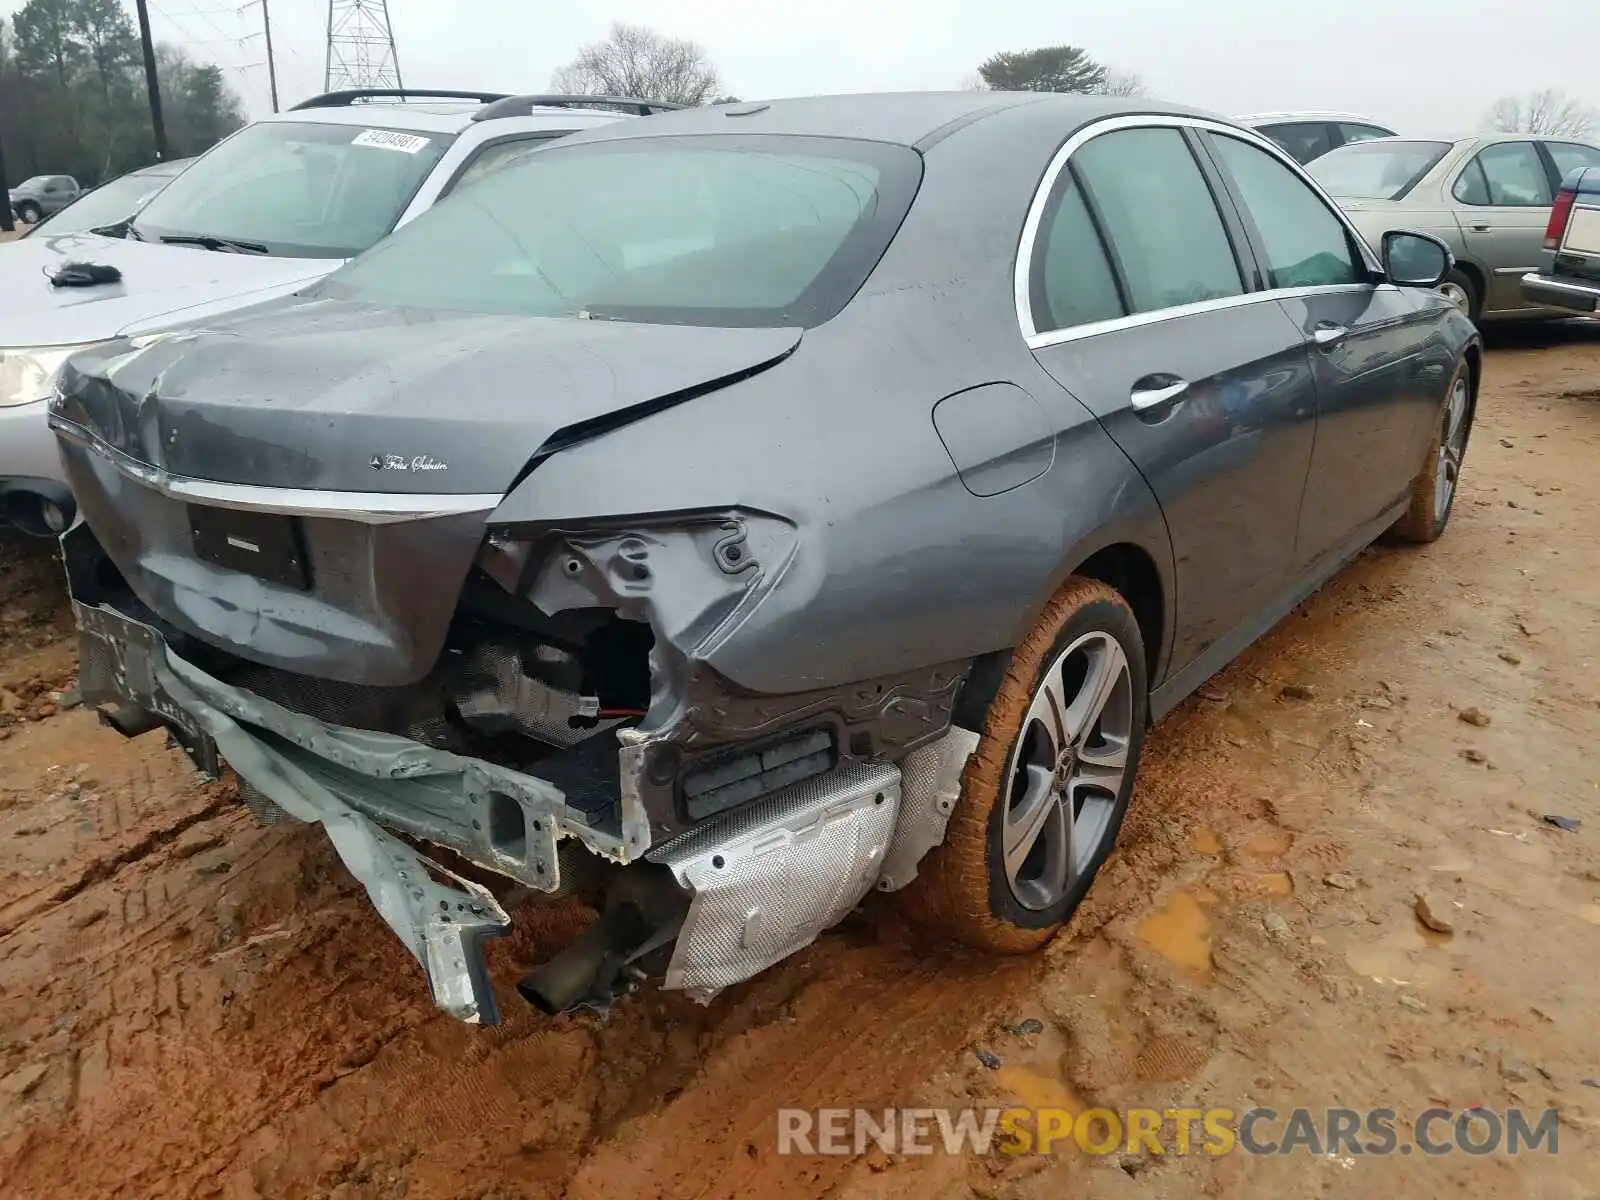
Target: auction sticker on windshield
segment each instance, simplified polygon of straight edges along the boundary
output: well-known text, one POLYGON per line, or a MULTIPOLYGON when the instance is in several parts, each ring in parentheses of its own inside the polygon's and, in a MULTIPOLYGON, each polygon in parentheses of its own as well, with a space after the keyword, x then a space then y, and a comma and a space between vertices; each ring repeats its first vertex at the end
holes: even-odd
POLYGON ((414 154, 430 144, 430 140, 426 137, 389 130, 369 129, 363 131, 352 140, 352 145, 389 149, 414 154))

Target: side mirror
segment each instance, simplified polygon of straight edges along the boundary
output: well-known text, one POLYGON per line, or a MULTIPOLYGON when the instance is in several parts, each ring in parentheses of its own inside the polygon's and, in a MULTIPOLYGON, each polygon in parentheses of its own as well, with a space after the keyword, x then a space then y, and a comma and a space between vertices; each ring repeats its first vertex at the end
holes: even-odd
POLYGON ((1382 261, 1389 282, 1406 287, 1435 288, 1443 282, 1454 265, 1453 254, 1442 240, 1427 234, 1405 231, 1388 231, 1382 237, 1382 261))

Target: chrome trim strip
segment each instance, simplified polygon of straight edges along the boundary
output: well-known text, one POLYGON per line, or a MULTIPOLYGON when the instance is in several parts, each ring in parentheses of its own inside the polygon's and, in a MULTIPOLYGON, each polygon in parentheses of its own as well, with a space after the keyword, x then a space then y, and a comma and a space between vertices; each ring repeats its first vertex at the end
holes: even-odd
POLYGON ((1047 167, 1027 212, 1014 265, 1014 302, 1020 329, 1031 349, 1086 335, 1083 330, 1099 333, 1208 310, 1292 295, 1372 287, 1372 284, 1354 284, 1323 288, 1269 289, 1211 301, 1137 314, 1067 330, 1055 330, 1040 334, 1032 318, 1029 279, 1038 233, 1051 192, 1073 154, 1090 140, 1104 134, 1130 128, 1194 128, 1234 137, 1265 151, 1282 162, 1317 195, 1344 226, 1366 258, 1366 266, 1375 272, 1381 269, 1367 241, 1334 200, 1286 153, 1269 139, 1252 130, 1205 118, 1153 114, 1116 116, 1096 122, 1078 131, 1059 148, 1047 167))
POLYGON ((1025 341, 1031 351, 1120 330, 1129 329, 1206 312, 1222 310, 1301 296, 1337 294, 1380 290, 1399 290, 1395 285, 1379 284, 1353 284, 1275 289, 1248 293, 1169 308, 1153 310, 1104 321, 1090 323, 1027 336, 1025 341))
POLYGON ((176 475, 133 459, 76 423, 52 413, 48 424, 59 436, 102 457, 121 474, 176 500, 247 511, 350 520, 374 525, 438 517, 492 512, 504 498, 500 493, 454 494, 410 494, 283 488, 217 482, 176 475))

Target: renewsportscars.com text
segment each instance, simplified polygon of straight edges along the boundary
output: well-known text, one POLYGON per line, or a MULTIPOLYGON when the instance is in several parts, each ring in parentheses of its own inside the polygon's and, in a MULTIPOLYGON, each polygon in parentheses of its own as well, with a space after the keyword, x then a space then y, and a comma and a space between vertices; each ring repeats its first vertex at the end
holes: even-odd
POLYGON ((1295 1154, 1349 1156, 1558 1153, 1559 1110, 1427 1108, 1404 1116, 1389 1108, 1270 1109, 1172 1108, 1090 1109, 995 1107, 988 1108, 782 1109, 777 1113, 778 1154, 858 1156, 875 1147, 892 1154, 1048 1154, 1074 1148, 1087 1154, 1138 1153, 1217 1156, 1240 1152, 1258 1156, 1295 1154))

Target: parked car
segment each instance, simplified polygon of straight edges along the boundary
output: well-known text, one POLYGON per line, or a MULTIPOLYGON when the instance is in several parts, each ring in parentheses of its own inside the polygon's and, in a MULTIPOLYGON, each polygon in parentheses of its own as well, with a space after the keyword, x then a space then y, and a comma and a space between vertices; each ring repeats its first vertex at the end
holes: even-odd
POLYGON ((95 232, 120 237, 128 221, 164 186, 194 162, 194 157, 162 162, 129 172, 98 187, 86 190, 74 202, 37 222, 23 236, 54 236, 69 233, 95 232))
POLYGON ((1237 118, 1240 123, 1251 127, 1271 138, 1303 164, 1309 163, 1324 154, 1343 145, 1379 138, 1396 136, 1395 131, 1358 114, 1335 112, 1281 112, 1249 115, 1237 118))
POLYGON ((24 223, 34 223, 72 203, 83 191, 75 178, 64 175, 40 175, 31 177, 9 191, 9 200, 16 217, 24 223))
POLYGON ((1442 289, 1473 322, 1551 315, 1552 311, 1524 297, 1521 277, 1537 269, 1556 187, 1563 175, 1579 166, 1600 165, 1600 149, 1570 140, 1522 134, 1491 134, 1451 140, 1388 139, 1343 147, 1315 161, 1308 169, 1369 238, 1395 226, 1421 230, 1445 240, 1457 261, 1442 289))
POLYGON ((496 1019, 480 945, 509 925, 499 895, 594 887, 604 916, 584 938, 521 983, 547 1012, 606 1003, 646 973, 702 995, 746 978, 806 944, 877 886, 933 927, 992 950, 1037 947, 1073 912, 1111 848, 1126 809, 1147 721, 1164 714, 1380 533, 1431 542, 1449 521, 1472 420, 1481 349, 1470 323, 1438 293, 1449 251, 1430 236, 1392 231, 1373 249, 1286 153, 1242 126, 1141 100, 984 92, 812 98, 696 109, 587 131, 491 176, 298 295, 173 336, 109 341, 70 360, 50 412, 84 519, 62 538, 82 641, 82 694, 128 733, 165 724, 206 772, 228 762, 257 811, 319 823, 455 1016, 496 1019))
POLYGON ((1561 181, 1545 235, 1541 269, 1524 276, 1521 284, 1524 295, 1531 302, 1583 314, 1600 313, 1600 165, 1574 169, 1561 181))
POLYGON ((367 89, 329 93, 247 126, 211 149, 146 205, 115 239, 82 232, 50 237, 50 229, 0 248, 0 519, 33 534, 53 536, 71 520, 73 502, 61 476, 43 405, 58 366, 74 348, 234 310, 288 293, 315 280, 464 184, 566 133, 670 106, 620 97, 506 96, 496 93, 367 89), (85 260, 116 267, 122 280, 98 288, 54 287, 48 279, 68 262, 85 260))

